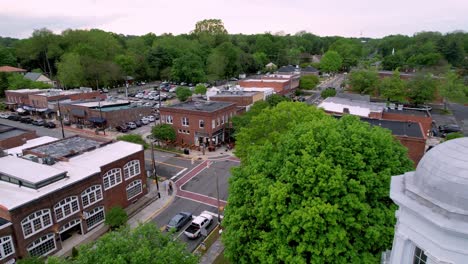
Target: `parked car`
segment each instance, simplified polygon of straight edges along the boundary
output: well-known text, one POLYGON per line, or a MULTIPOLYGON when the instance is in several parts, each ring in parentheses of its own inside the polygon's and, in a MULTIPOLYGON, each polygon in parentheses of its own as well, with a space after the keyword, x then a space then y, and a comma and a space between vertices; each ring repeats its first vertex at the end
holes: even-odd
POLYGON ((8 113, 0 113, 0 118, 7 119, 9 118, 10 114, 8 113))
POLYGON ((39 120, 35 120, 31 123, 34 125, 39 126, 43 126, 45 125, 45 121, 41 119, 37 119, 39 120))
POLYGON ((150 122, 148 118, 144 117, 140 120, 144 125, 150 124, 148 123, 150 122))
POLYGON ((439 129, 440 135, 443 137, 445 137, 447 134, 456 132, 460 132, 462 131, 460 127, 458 125, 452 124, 450 125, 442 125, 438 127, 439 129))
POLYGON ((192 220, 192 214, 187 212, 180 212, 172 218, 166 226, 166 230, 168 231, 172 229, 174 229, 177 231, 178 231, 188 223, 192 220))
POLYGON ((71 121, 68 119, 64 119, 63 121, 63 125, 68 126, 72 125, 71 124, 71 121))
POLYGON ((33 119, 29 117, 21 117, 20 120, 21 123, 25 123, 30 124, 33 122, 33 119))
POLYGON ((137 127, 139 127, 143 126, 143 123, 139 120, 133 122, 135 123, 137 127))
POLYGON ((46 122, 44 125, 44 127, 48 128, 52 128, 51 129, 56 127, 56 124, 53 122, 46 122))
POLYGON ((120 125, 116 127, 116 129, 119 133, 120 132, 124 133, 128 131, 127 125, 120 125))
POLYGON ((151 115, 146 117, 150 122, 154 122, 156 120, 155 116, 151 115))
POLYGON ((15 114, 10 115, 7 119, 9 120, 16 121, 20 121, 20 119, 21 117, 15 114))
POLYGON ((184 233, 188 238, 193 239, 197 238, 201 236, 201 229, 205 229, 212 223, 213 219, 212 215, 209 214, 205 212, 201 212, 203 213, 201 214, 194 219, 190 225, 185 229, 184 233))
POLYGON ((138 128, 137 127, 137 125, 133 122, 128 122, 127 125, 128 128, 133 130, 134 129, 138 128))

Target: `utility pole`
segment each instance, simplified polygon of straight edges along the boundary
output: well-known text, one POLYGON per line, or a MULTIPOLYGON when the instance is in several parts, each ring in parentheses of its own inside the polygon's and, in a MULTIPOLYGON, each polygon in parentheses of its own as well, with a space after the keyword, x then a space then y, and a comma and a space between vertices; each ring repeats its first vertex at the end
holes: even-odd
POLYGON ((62 137, 62 139, 65 138, 64 128, 63 125, 63 121, 60 111, 60 104, 58 99, 57 101, 57 105, 58 109, 57 114, 58 115, 61 127, 62 137))
MULTIPOLYGON (((99 107, 100 117, 101 121, 100 119, 101 123, 101 127, 102 127, 104 122, 103 123, 102 113, 100 101, 98 101, 99 107)), ((106 135, 105 131, 105 127, 103 127, 104 136, 105 135, 106 135)))
MULTIPOLYGON (((213 168, 216 180, 216 184, 217 202, 217 211, 218 215, 217 220, 219 225, 221 221, 220 214, 220 207, 219 190, 219 178, 217 172, 216 174, 216 169, 213 165, 213 168)), ((215 163, 213 162, 215 161, 208 161, 207 166, 207 168, 210 168, 210 165, 215 163)))
POLYGON ((158 177, 157 179, 156 168, 155 158, 154 149, 154 142, 155 141, 151 140, 151 157, 152 163, 153 175, 155 179, 156 183, 157 190, 158 194, 158 198, 162 198, 161 197, 159 190, 158 177))

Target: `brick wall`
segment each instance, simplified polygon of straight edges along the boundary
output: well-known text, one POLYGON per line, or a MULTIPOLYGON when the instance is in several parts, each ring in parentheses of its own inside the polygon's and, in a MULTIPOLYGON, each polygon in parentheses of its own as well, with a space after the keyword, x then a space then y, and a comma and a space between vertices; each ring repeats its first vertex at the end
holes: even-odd
MULTIPOLYGON (((5 236, 12 236, 13 244, 15 248, 17 247, 16 244, 16 239, 14 233, 13 226, 11 225, 7 226, 4 226, 0 227, 0 238, 4 237, 5 236)), ((4 259, 0 260, 0 263, 6 263, 11 260, 17 258, 17 253, 15 249, 15 253, 9 256, 4 259)))
POLYGON ((41 93, 44 91, 25 92, 16 92, 13 90, 9 90, 5 91, 5 96, 7 100, 7 102, 11 103, 15 103, 19 105, 30 105, 29 96, 30 95, 39 94, 37 93, 41 93))
POLYGON ((419 116, 415 115, 405 114, 392 113, 384 112, 382 116, 382 119, 389 120, 408 121, 420 123, 422 126, 422 130, 424 135, 426 136, 429 131, 431 130, 432 124, 432 117, 430 116, 419 116))
POLYGON ((408 154, 410 158, 414 163, 415 167, 416 167, 423 156, 425 152, 425 139, 421 138, 417 138, 405 136, 396 136, 396 137, 408 150, 408 154))
POLYGON ((218 95, 210 97, 211 102, 212 101, 217 101, 230 102, 234 103, 238 106, 244 106, 244 107, 253 103, 253 96, 229 96, 218 95))
POLYGON ((0 148, 7 149, 17 147, 22 145, 26 143, 26 141, 32 139, 37 138, 37 135, 35 131, 25 131, 24 133, 19 135, 0 140, 0 148))
POLYGON ((288 84, 287 82, 265 82, 262 80, 256 80, 254 81, 239 81, 239 85, 242 87, 250 88, 252 87, 265 88, 273 88, 276 93, 280 93, 284 91, 282 90, 285 90, 288 84))
POLYGON ((29 105, 39 108, 47 108, 49 103, 49 102, 53 102, 58 100, 62 100, 69 99, 72 101, 82 100, 99 99, 105 99, 108 97, 104 94, 101 94, 97 91, 94 91, 90 92, 83 93, 67 94, 63 94, 52 96, 48 96, 36 94, 33 94, 29 95, 29 100, 31 104, 29 105))

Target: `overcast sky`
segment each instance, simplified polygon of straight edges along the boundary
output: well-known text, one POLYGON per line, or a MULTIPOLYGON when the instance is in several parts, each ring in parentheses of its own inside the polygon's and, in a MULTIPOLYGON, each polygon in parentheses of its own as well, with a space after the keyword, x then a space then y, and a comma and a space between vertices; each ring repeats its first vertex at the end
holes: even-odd
POLYGON ((57 33, 69 28, 78 29, 87 29, 96 28, 129 35, 141 35, 151 32, 156 34, 169 33, 177 34, 188 33, 193 30, 196 22, 204 19, 213 18, 222 19, 229 33, 255 34, 268 31, 273 33, 281 31, 292 34, 304 30, 320 36, 339 35, 349 37, 381 37, 392 34, 403 34, 410 35, 422 31, 439 31, 444 33, 459 30, 468 31, 468 0, 394 0, 390 1, 374 0, 238 0, 116 0, 0 0, 0 36, 23 38, 29 37, 34 29, 46 27, 57 33))

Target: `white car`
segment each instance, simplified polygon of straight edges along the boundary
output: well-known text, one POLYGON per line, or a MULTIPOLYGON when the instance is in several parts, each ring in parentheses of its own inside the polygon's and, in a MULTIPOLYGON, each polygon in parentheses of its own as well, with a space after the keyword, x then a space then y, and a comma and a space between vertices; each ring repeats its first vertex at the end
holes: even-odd
POLYGON ((173 87, 169 89, 169 92, 174 93, 176 91, 177 87, 173 87))
POLYGON ((7 119, 10 115, 11 114, 5 113, 0 113, 0 118, 7 119))
POLYGON ((143 98, 144 94, 143 93, 139 93, 134 96, 137 98, 143 98))
POLYGON ((130 129, 136 129, 137 127, 137 125, 133 122, 128 122, 127 125, 130 129))
POLYGON ((156 120, 154 116, 151 115, 146 117, 146 119, 147 117, 150 122, 154 122, 156 120))
POLYGON ((141 122, 145 125, 149 124, 149 122, 150 122, 148 118, 144 117, 141 119, 141 122))
POLYGON ((144 99, 149 99, 149 95, 147 94, 142 97, 144 99))

